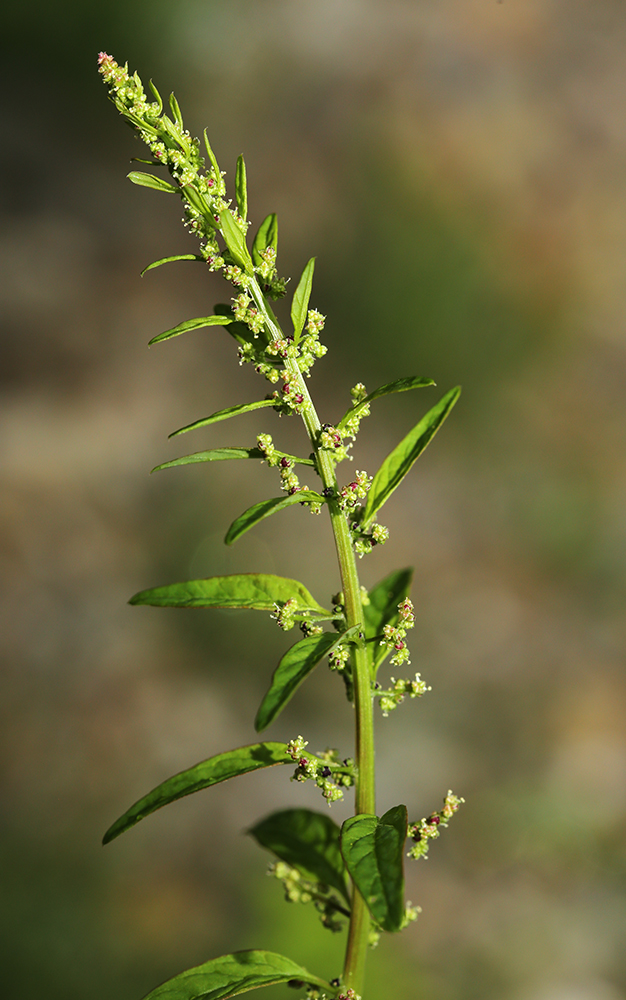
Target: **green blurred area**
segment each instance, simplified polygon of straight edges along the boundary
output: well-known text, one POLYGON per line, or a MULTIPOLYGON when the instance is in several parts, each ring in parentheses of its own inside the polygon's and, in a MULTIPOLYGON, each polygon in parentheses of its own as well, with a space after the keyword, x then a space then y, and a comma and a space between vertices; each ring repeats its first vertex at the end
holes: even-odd
MULTIPOLYGON (((195 576, 252 570, 300 577, 323 602, 338 588, 327 524, 291 508, 226 549, 221 540, 234 514, 278 490, 273 471, 238 462, 146 474, 152 466, 188 451, 224 444, 250 446, 264 429, 286 450, 303 448, 300 428, 264 412, 199 432, 188 449, 165 439, 169 431, 207 413, 267 392, 222 332, 198 332, 146 351, 149 337, 229 296, 218 279, 184 263, 138 277, 149 260, 192 249, 175 203, 125 182, 129 158, 142 152, 107 101, 94 64, 101 48, 177 95, 193 133, 205 127, 230 179, 238 152, 246 154, 252 221, 279 214, 281 272, 295 280, 308 257, 318 255, 312 304, 328 317, 323 339, 330 349, 310 382, 323 419, 338 420, 357 380, 371 388, 403 375, 431 375, 439 388, 378 401, 357 442, 354 466, 371 472, 439 394, 462 382, 463 395, 449 422, 385 509, 391 540, 361 564, 366 586, 402 565, 415 564, 413 664, 434 690, 378 723, 380 811, 405 800, 414 819, 436 809, 449 786, 467 803, 426 861, 407 868, 408 896, 424 910, 416 925, 373 952, 367 1000, 619 1000, 626 992, 624 881, 626 873, 625 583, 626 527, 624 264, 626 257, 625 8, 609 0, 513 3, 314 0, 183 3, 13 4, 2 12, 3 141, 1 156, 2 436, 3 666, 0 711, 0 948, 4 996, 28 1000, 132 1000, 184 967, 248 946, 278 950, 329 978, 340 971, 343 937, 331 937, 305 908, 284 904, 256 846, 242 833, 265 812, 295 804, 327 807, 281 772, 249 776, 175 804, 102 850, 100 835, 132 801, 167 776, 211 754, 255 740, 252 721, 273 669, 289 642, 264 616, 128 608, 124 601, 141 588, 195 576)), ((352 714, 336 679, 321 667, 266 734, 273 740, 303 734, 313 749, 339 745, 350 753, 352 714)), ((296 995, 286 988, 264 991, 267 1000, 296 995)))

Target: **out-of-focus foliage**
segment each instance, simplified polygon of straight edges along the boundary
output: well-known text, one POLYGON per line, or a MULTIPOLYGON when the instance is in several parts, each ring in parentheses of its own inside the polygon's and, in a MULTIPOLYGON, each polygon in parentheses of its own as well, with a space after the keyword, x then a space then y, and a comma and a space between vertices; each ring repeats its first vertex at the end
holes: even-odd
MULTIPOLYGON (((225 747, 252 742, 254 713, 286 644, 283 635, 251 614, 162 611, 124 606, 132 592, 171 581, 248 570, 298 577, 313 547, 307 584, 323 603, 337 588, 326 572, 331 543, 323 525, 289 510, 278 528, 269 519, 227 550, 221 542, 232 515, 263 498, 252 463, 211 463, 148 478, 147 470, 180 454, 166 432, 259 392, 253 373, 236 367, 232 338, 204 330, 145 351, 147 340, 190 315, 206 315, 224 293, 219 281, 184 263, 138 276, 152 259, 195 251, 180 229, 177 207, 124 181, 130 156, 143 154, 102 94, 94 58, 104 48, 175 89, 196 133, 205 125, 232 182, 237 154, 245 150, 254 229, 270 211, 278 211, 282 259, 294 285, 307 259, 317 256, 314 305, 329 317, 324 336, 332 351, 314 371, 332 422, 340 418, 359 379, 371 390, 409 370, 436 379, 439 389, 412 394, 410 415, 391 397, 377 402, 376 435, 363 424, 356 465, 371 472, 441 393, 460 381, 464 395, 438 439, 384 509, 392 538, 364 570, 369 584, 399 563, 415 564, 413 660, 433 692, 398 709, 391 730, 379 723, 381 813, 405 796, 407 773, 415 773, 408 813, 427 815, 451 786, 467 799, 453 835, 408 870, 408 895, 424 912, 401 941, 386 942, 372 958, 371 999, 618 1000, 626 990, 624 884, 626 871, 625 596, 626 521, 624 268, 626 237, 624 53, 626 9, 612 1, 408 0, 127 3, 102 4, 9 4, 2 14, 3 135, 1 204, 3 620, 0 921, 4 994, 25 1000, 135 999, 163 978, 233 947, 277 949, 331 977, 340 967, 342 942, 324 939, 305 908, 286 909, 254 843, 239 834, 272 809, 318 804, 306 788, 294 790, 280 770, 170 806, 103 851, 104 828, 148 787, 225 747)), ((328 694, 338 680, 320 669, 267 732, 270 740, 289 739, 301 730, 315 750, 349 731, 349 708, 328 694)), ((198 429, 192 449, 252 446, 260 429, 273 432, 278 447, 299 453, 294 427, 263 412, 242 416, 237 427, 198 429)))

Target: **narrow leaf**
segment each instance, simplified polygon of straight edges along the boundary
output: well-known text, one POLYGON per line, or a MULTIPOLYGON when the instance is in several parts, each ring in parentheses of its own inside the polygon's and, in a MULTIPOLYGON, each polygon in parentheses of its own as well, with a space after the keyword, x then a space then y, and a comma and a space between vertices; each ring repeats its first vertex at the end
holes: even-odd
POLYGON ((311 984, 331 995, 335 992, 328 982, 311 974, 305 969, 282 955, 266 951, 251 950, 237 952, 214 959, 182 973, 153 990, 143 1000, 224 1000, 264 986, 294 982, 311 984))
POLYGON ((238 212, 242 219, 247 220, 247 180, 245 162, 242 154, 238 158, 236 168, 236 178, 235 182, 236 188, 236 200, 238 212))
POLYGON ((260 266, 263 262, 261 254, 268 246, 272 246, 277 253, 278 243, 278 234, 277 217, 275 213, 270 213, 261 224, 254 239, 252 247, 252 255, 253 261, 256 266, 260 266))
POLYGON ((294 342, 297 343, 303 330, 307 317, 308 306, 312 287, 313 276, 316 257, 310 259, 305 267, 293 297, 291 309, 291 318, 294 330, 294 342))
POLYGON ((341 430, 352 416, 356 415, 367 405, 375 399, 385 395, 402 392, 416 388, 436 385, 432 379, 424 377, 405 377, 384 385, 378 388, 368 395, 360 402, 349 409, 338 424, 338 428, 341 430))
POLYGON ((235 262, 247 272, 252 273, 252 262, 245 241, 244 235, 231 214, 230 210, 225 209, 219 213, 221 231, 225 242, 235 262))
POLYGON ((174 93, 171 93, 169 99, 169 104, 177 126, 182 132, 184 129, 183 120, 179 105, 174 93))
POLYGON ((365 527, 371 522, 374 516, 405 477, 419 456, 424 450, 446 418, 458 399, 461 391, 460 387, 456 387, 446 394, 419 422, 385 459, 375 476, 368 496, 362 522, 365 527))
POLYGON ((160 115, 163 110, 163 101, 159 92, 151 79, 149 82, 149 86, 153 94, 158 105, 158 114, 160 115))
POLYGON ((198 211, 209 224, 216 230, 219 224, 211 209, 210 205, 201 192, 197 191, 193 185, 189 184, 181 188, 182 193, 191 206, 198 211))
POLYGON ((296 868, 306 877, 313 879, 338 890, 345 899, 349 899, 346 887, 345 867, 340 848, 340 829, 328 815, 303 808, 285 810, 271 814, 248 831, 261 846, 273 852, 279 859, 296 868))
MULTIPOLYGON (((251 459, 265 460, 266 456, 259 448, 240 448, 224 447, 195 453, 160 464, 150 471, 153 472, 184 465, 224 460, 251 459)), ((279 452, 273 453, 280 457, 285 457, 296 463, 313 466, 313 460, 300 458, 279 452)))
POLYGON ((130 599, 129 604, 169 607, 228 608, 273 611, 276 604, 281 605, 292 599, 296 600, 298 613, 309 612, 325 615, 331 614, 316 602, 304 585, 295 580, 274 575, 249 573, 228 575, 178 583, 150 589, 138 593, 130 599))
POLYGON ((399 930, 404 916, 404 889, 403 854, 408 825, 406 807, 401 805, 391 809, 380 818, 373 815, 360 814, 345 821, 341 831, 341 851, 348 871, 375 920, 384 930, 392 932, 399 930))
POLYGON ((295 494, 271 499, 258 503, 249 508, 234 521, 229 528, 224 540, 227 545, 231 544, 262 520, 271 515, 287 507, 297 503, 307 503, 311 502, 325 504, 327 499, 315 491, 301 490, 295 494))
POLYGON ((204 262, 204 258, 202 256, 193 254, 184 254, 180 255, 176 255, 162 258, 146 266, 141 272, 141 277, 150 270, 170 262, 181 261, 197 261, 204 262))
POLYGON ((129 808, 106 832, 103 839, 105 845, 146 817, 167 804, 186 796, 231 778, 256 770, 276 765, 293 763, 292 757, 286 752, 286 743, 269 742, 250 745, 217 755, 175 775, 159 785, 129 808))
MULTIPOLYGON (((408 596, 414 572, 411 567, 391 573, 381 581, 368 593, 369 604, 363 606, 365 631, 367 639, 381 635, 386 624, 395 625, 399 617, 398 604, 408 596)), ((376 643, 374 647, 372 657, 374 669, 376 670, 390 652, 387 648, 376 643)))
POLYGON ((201 317, 185 321, 153 338, 149 342, 149 346, 175 337, 187 332, 202 328, 213 326, 228 326, 233 320, 227 316, 215 315, 206 317, 201 317))
POLYGON ((263 699, 255 720, 255 731, 260 732, 267 728, 281 712, 301 684, 334 645, 340 643, 341 639, 336 633, 327 632, 302 639, 289 649, 281 659, 273 675, 270 687, 263 699))
POLYGON ((179 429, 173 432, 169 436, 170 438, 187 432, 191 430, 206 426, 229 418, 241 414, 265 407, 273 406, 276 401, 272 398, 245 404, 241 404, 218 411, 211 415, 179 429))
POLYGON ((207 130, 205 129, 203 134, 206 150, 208 155, 216 177, 219 180, 221 176, 221 173, 215 156, 208 139, 207 130))
POLYGON ((137 185, 150 188, 167 193, 178 193, 179 189, 161 178, 151 174, 139 171, 132 171, 127 176, 130 181, 137 185))

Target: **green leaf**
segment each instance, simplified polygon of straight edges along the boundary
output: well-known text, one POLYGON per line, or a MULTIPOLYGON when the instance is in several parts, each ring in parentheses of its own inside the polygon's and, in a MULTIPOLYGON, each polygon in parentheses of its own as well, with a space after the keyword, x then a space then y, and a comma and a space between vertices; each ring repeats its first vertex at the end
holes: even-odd
POLYGON ((127 176, 130 181, 137 185, 150 188, 167 193, 178 193, 179 189, 161 178, 151 174, 139 171, 132 171, 127 176))
POLYGON ((237 952, 214 959, 184 972, 163 984, 146 996, 143 1000, 223 1000, 261 987, 282 983, 299 982, 313 984, 331 995, 335 992, 328 982, 311 974, 307 970, 281 955, 266 951, 251 950, 237 952))
POLYGON ((273 852, 279 859, 296 868, 306 877, 338 890, 345 899, 349 901, 346 885, 344 862, 340 850, 340 829, 328 815, 304 808, 296 808, 273 813, 258 823, 248 831, 261 846, 273 852))
POLYGON ((181 261, 196 261, 205 262, 203 257, 199 255, 189 254, 181 254, 183 255, 178 255, 162 258, 146 266, 141 272, 141 277, 150 270, 170 262, 181 261))
POLYGON ((221 231, 225 242, 232 257, 235 262, 248 273, 252 274, 252 262, 246 244, 244 235, 231 214, 230 210, 224 209, 219 214, 221 231))
POLYGON ((400 805, 391 809, 380 818, 373 815, 360 814, 345 821, 341 831, 341 851, 348 871, 376 922, 386 931, 394 932, 400 929, 404 915, 404 888, 403 855, 408 823, 406 806, 400 805))
POLYGON ((316 257, 310 259, 305 267, 293 297, 291 309, 291 318, 294 330, 294 342, 297 343, 300 337, 306 321, 309 301, 312 287, 313 276, 316 257))
MULTIPOLYGON (((372 588, 368 594, 370 603, 363 606, 365 631, 367 639, 381 635, 386 624, 395 625, 399 617, 398 604, 408 596, 414 572, 413 568, 407 568, 390 574, 372 588)), ((376 670, 390 652, 387 648, 376 643, 374 647, 372 657, 374 669, 376 670)))
POLYGON ((331 614, 316 602, 304 585, 295 580, 274 575, 249 573, 228 575, 178 583, 150 589, 138 593, 130 599, 129 604, 169 607, 228 608, 273 611, 276 604, 281 605, 292 599, 296 600, 299 613, 310 612, 326 615, 331 614))
POLYGON ((221 177, 220 169, 213 151, 209 143, 207 132, 206 128, 203 133, 206 150, 217 179, 221 177))
POLYGON ((227 545, 231 544, 262 520, 271 515, 287 507, 297 503, 307 503, 311 502, 324 504, 328 501, 321 494, 307 490, 301 490, 295 494, 283 497, 273 498, 256 504, 244 511, 230 526, 224 540, 227 545))
POLYGON ((414 463, 427 446, 446 418, 460 396, 461 388, 456 387, 446 394, 419 422, 385 459, 374 477, 368 496, 362 522, 364 527, 371 523, 376 512, 380 509, 410 470, 414 463))
POLYGON ((175 97, 174 93, 171 93, 169 99, 170 107, 176 124, 182 133, 184 130, 183 119, 177 99, 175 97))
POLYGON ((206 317, 201 317, 185 321, 153 338, 149 342, 149 346, 175 337, 187 332, 202 328, 213 326, 228 326, 233 320, 227 316, 215 315, 206 317))
POLYGON ((341 644, 341 638, 331 631, 302 639, 289 649, 281 659, 273 675, 270 687, 263 699, 254 723, 256 732, 260 732, 267 728, 287 704, 299 686, 335 644, 341 644))
POLYGON ((197 191, 193 185, 190 184, 182 186, 181 190, 184 196, 191 206, 202 215, 205 220, 216 230, 218 227, 218 223, 213 213, 209 204, 202 193, 197 191))
POLYGON ((158 105, 158 114, 160 115, 163 110, 163 101, 159 92, 151 79, 149 82, 149 87, 153 94, 158 105))
POLYGON ((432 379, 424 377, 405 377, 384 385, 378 388, 368 395, 360 402, 350 408, 342 418, 338 425, 338 429, 341 430, 352 416, 359 413, 363 408, 375 399, 385 395, 401 392, 421 387, 433 386, 435 383, 432 379))
MULTIPOLYGON (((200 452, 181 457, 161 464, 152 469, 151 472, 159 471, 164 469, 191 464, 225 460, 248 459, 265 460, 266 456, 259 448, 252 448, 248 449, 242 448, 225 447, 200 452)), ((313 466, 313 460, 300 458, 276 451, 274 454, 279 457, 285 457, 299 464, 313 466)))
POLYGON ((175 775, 159 785, 132 805, 106 832, 103 839, 105 845, 147 816, 164 806, 183 797, 231 778, 256 770, 276 765, 293 763, 293 758, 286 752, 286 743, 269 742, 250 745, 217 755, 175 775))
POLYGON ((270 213, 261 224, 254 239, 252 247, 252 258, 255 265, 260 267, 263 262, 261 254, 268 246, 272 246, 277 253, 278 243, 278 234, 277 217, 275 213, 270 213))
POLYGON ((242 219, 247 220, 247 182, 245 162, 241 154, 238 158, 236 168, 236 200, 238 212, 242 219))
POLYGON ((272 406, 275 404, 275 400, 271 398, 245 404, 241 404, 218 411, 211 415, 194 422, 173 432, 168 436, 170 438, 188 432, 188 431, 212 424, 229 418, 241 414, 265 407, 272 406))

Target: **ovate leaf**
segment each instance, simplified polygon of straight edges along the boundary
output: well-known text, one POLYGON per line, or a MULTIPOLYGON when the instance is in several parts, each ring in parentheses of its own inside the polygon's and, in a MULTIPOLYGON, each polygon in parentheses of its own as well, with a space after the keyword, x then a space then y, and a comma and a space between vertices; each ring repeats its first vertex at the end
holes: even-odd
POLYGON ((270 213, 261 224, 254 239, 252 247, 252 258, 256 267, 260 266, 263 262, 261 254, 268 246, 272 246, 277 253, 278 235, 277 217, 275 213, 270 213))
POLYGON ((159 785, 129 808, 106 832, 103 839, 105 845, 147 816, 164 806, 183 797, 231 778, 259 769, 277 765, 293 763, 292 757, 286 752, 286 744, 274 742, 266 742, 243 747, 217 755, 194 766, 170 778, 159 785))
POLYGON ((303 808, 280 811, 272 814, 252 827, 249 832, 260 845, 273 852, 279 859, 296 868, 305 876, 338 890, 345 899, 349 899, 346 887, 345 867, 340 848, 340 829, 328 815, 303 808))
POLYGON ((181 254, 183 255, 178 255, 166 257, 153 262, 144 268, 141 272, 141 277, 143 275, 152 269, 170 262, 181 261, 196 261, 205 262, 203 257, 199 255, 189 254, 181 254))
POLYGON ((297 503, 314 503, 323 504, 327 502, 326 498, 316 492, 307 490, 301 490, 295 494, 271 499, 258 503, 249 508, 232 523, 227 532, 224 540, 227 545, 231 544, 262 520, 275 513, 287 507, 297 503))
POLYGON ((161 178, 151 174, 139 171, 132 171, 127 176, 130 181, 137 185, 150 188, 167 193, 178 193, 179 189, 161 178))
MULTIPOLYGON (((395 625, 399 617, 398 604, 408 597, 413 576, 413 568, 408 568, 398 571, 394 571, 377 584, 368 594, 369 604, 363 606, 365 630, 367 639, 381 635, 386 624, 395 625)), ((377 643, 373 646, 372 657, 374 669, 378 668, 389 652, 387 648, 377 643)))
POLYGON ((256 410, 264 407, 273 406, 276 401, 272 398, 245 404, 241 404, 218 411, 208 417, 200 419, 173 432, 169 435, 170 438, 187 432, 191 430, 206 426, 229 418, 238 415, 256 410))
POLYGON ((281 659, 273 675, 270 687, 263 699, 255 720, 255 730, 260 732, 267 728, 287 704, 297 689, 333 646, 341 642, 341 637, 331 631, 302 639, 288 650, 281 659))
POLYGON ((316 602, 305 586, 298 581, 270 574, 248 573, 214 577, 172 584, 139 592, 130 599, 129 603, 133 605, 190 608, 228 608, 273 611, 276 604, 282 605, 293 598, 297 603, 297 613, 311 612, 326 615, 331 614, 316 602))
POLYGON ((386 931, 394 932, 400 929, 404 914, 404 889, 403 856, 408 824, 406 806, 400 805, 391 809, 380 818, 373 815, 360 814, 345 821, 341 831, 341 851, 348 871, 376 922, 386 931))
MULTIPOLYGON (((242 448, 224 447, 191 454, 161 464, 155 467, 152 472, 184 465, 225 460, 250 459, 265 460, 266 456, 259 448, 242 448)), ((274 456, 285 457, 294 462, 301 464, 313 466, 313 459, 303 459, 280 452, 275 451, 274 456)))
POLYGON ((312 287, 312 283, 315 264, 315 258, 311 258, 305 267, 293 297, 291 309, 291 318, 294 330, 294 342, 297 343, 303 330, 307 317, 308 306, 312 287))
POLYGON ((424 377, 405 377, 384 385, 378 388, 368 395, 360 402, 351 407, 342 418, 338 425, 338 429, 342 429, 351 417, 358 414, 363 408, 377 398, 390 394, 407 391, 416 388, 436 385, 432 379, 424 377))
POLYGON ((245 161, 241 154, 238 158, 236 168, 236 200, 238 212, 242 219, 247 220, 247 183, 245 161))
POLYGON ((367 499, 362 523, 365 527, 373 520, 374 516, 405 477, 418 457, 424 450, 446 418, 458 399, 461 391, 460 387, 456 387, 446 394, 419 422, 385 459, 374 477, 367 499))
POLYGON ((252 262, 246 246, 244 234, 235 221, 229 209, 224 209, 219 213, 221 231, 227 247, 234 261, 246 272, 252 273, 252 262))
POLYGON ((149 994, 143 1000, 224 1000, 261 987, 282 983, 299 982, 311 984, 331 994, 335 992, 328 982, 311 974, 307 970, 281 955, 272 952, 252 950, 237 952, 214 959, 184 972, 163 984, 149 994))
POLYGON ((228 326, 233 321, 230 317, 218 315, 207 316, 185 321, 153 338, 149 341, 149 345, 155 344, 194 330, 212 326, 228 326))

